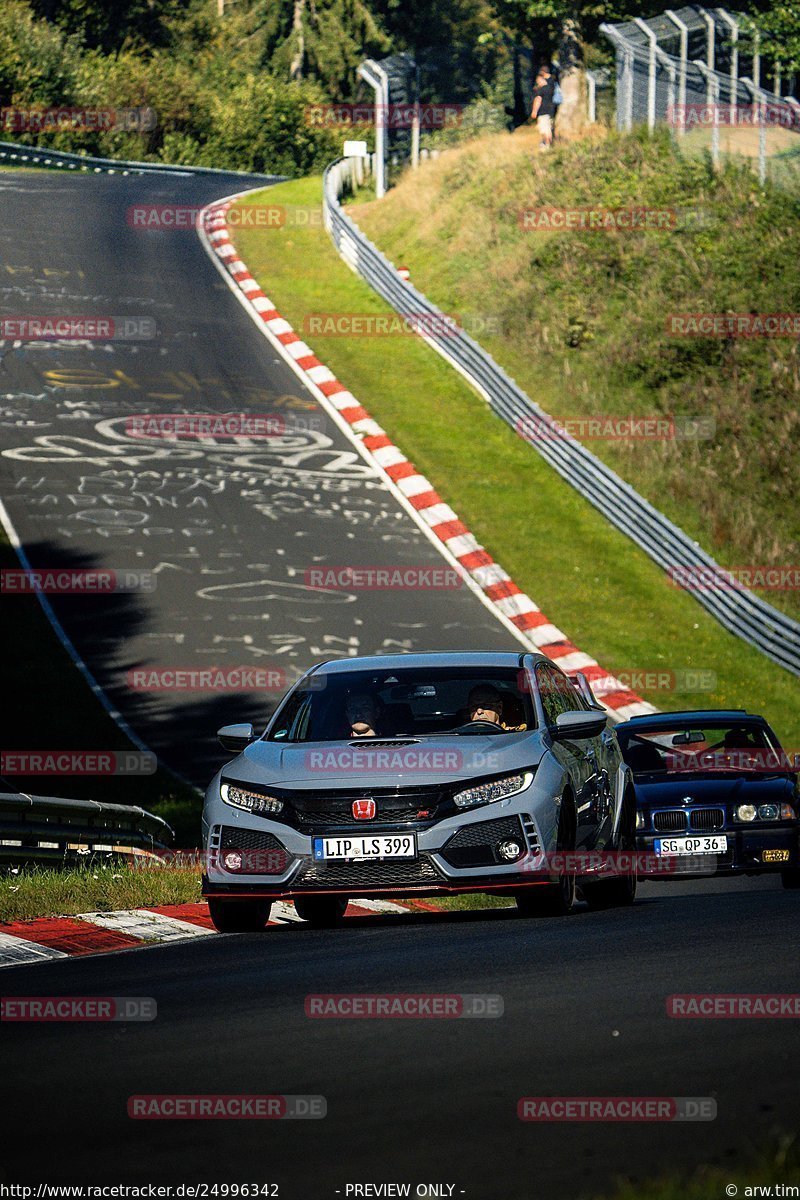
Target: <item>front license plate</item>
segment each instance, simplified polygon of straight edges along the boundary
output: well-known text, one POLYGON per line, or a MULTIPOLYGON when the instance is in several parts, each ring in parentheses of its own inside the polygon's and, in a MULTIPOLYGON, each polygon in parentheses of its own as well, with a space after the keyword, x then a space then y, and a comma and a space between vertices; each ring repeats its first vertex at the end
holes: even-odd
POLYGON ((669 855, 697 855, 726 853, 728 846, 727 836, 722 835, 712 836, 690 836, 659 838, 654 840, 654 849, 656 854, 669 855))
POLYGON ((353 859, 417 858, 416 836, 412 834, 405 835, 337 836, 315 838, 313 842, 313 856, 316 861, 330 860, 353 859))

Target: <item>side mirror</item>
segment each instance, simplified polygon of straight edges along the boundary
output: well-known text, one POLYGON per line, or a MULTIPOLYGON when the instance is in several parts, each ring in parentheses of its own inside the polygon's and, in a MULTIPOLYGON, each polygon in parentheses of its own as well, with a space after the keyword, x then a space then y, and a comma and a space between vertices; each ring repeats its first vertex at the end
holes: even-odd
POLYGON ((566 740, 590 738, 600 736, 606 728, 608 715, 604 712, 592 712, 581 710, 574 710, 562 713, 557 718, 555 728, 550 728, 551 736, 557 740, 566 740))
POLYGON ((218 740, 225 749, 237 753, 246 748, 255 738, 253 725, 248 723, 226 725, 217 731, 218 740))

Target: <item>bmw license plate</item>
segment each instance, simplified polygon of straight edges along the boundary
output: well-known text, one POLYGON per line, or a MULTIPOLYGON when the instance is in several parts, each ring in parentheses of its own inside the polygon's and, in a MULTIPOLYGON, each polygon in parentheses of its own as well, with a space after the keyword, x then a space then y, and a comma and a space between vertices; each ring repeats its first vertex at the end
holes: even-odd
POLYGON ((657 838, 654 842, 654 850, 656 854, 667 855, 697 855, 726 853, 728 846, 727 836, 723 835, 716 835, 712 836, 688 836, 657 838))
POLYGON ((416 836, 412 834, 400 835, 342 836, 317 837, 313 839, 313 856, 315 861, 350 859, 417 858, 416 836))

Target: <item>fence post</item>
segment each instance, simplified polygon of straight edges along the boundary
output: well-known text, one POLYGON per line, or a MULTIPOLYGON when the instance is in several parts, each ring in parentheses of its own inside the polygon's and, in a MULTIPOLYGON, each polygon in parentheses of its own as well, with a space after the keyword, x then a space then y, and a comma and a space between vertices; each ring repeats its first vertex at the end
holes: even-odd
POLYGON ((711 72, 715 70, 715 43, 716 27, 712 16, 703 8, 697 9, 707 25, 706 58, 705 66, 709 74, 705 75, 707 82, 707 105, 715 102, 713 93, 712 78, 711 72))
POLYGON ((694 60, 694 64, 705 78, 707 85, 708 104, 711 106, 713 118, 711 142, 711 148, 712 162, 716 168, 719 164, 720 158, 719 107, 720 84, 718 75, 700 60, 694 60))
POLYGON ((386 122, 388 103, 388 75, 374 60, 367 59, 358 67, 357 74, 371 86, 375 93, 375 150, 376 164, 375 177, 377 198, 383 198, 386 190, 386 122))
POLYGON ((585 74, 587 80, 588 96, 588 104, 587 117, 588 123, 592 124, 596 123, 596 88, 597 80, 593 71, 586 69, 585 74))
POLYGON ((647 102, 648 128, 651 132, 655 129, 656 109, 656 64, 657 38, 654 32, 643 19, 636 17, 633 22, 643 31, 649 41, 648 77, 648 97, 647 102))
POLYGON ((731 41, 732 45, 731 54, 730 79, 730 99, 731 107, 730 120, 732 125, 737 124, 738 80, 738 54, 739 24, 737 20, 723 8, 718 8, 718 12, 721 18, 731 30, 731 41))
POLYGON ((678 128, 679 135, 683 136, 686 131, 686 84, 688 57, 688 25, 671 10, 666 10, 665 14, 672 23, 678 28, 680 36, 680 67, 678 89, 678 107, 679 111, 678 128))

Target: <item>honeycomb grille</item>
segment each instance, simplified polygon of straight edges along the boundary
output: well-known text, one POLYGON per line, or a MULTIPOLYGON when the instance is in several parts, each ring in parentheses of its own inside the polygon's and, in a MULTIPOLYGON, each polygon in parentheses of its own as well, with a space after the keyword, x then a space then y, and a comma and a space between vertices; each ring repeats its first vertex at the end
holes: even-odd
POLYGON ((497 855, 495 847, 499 841, 511 839, 518 841, 524 851, 526 844, 522 826, 518 817, 514 816, 473 824, 463 828, 443 847, 442 856, 454 867, 487 866, 507 862, 497 855))
POLYGON ((293 811, 300 829, 307 832, 322 828, 358 826, 368 830, 378 825, 427 824, 434 820, 442 797, 439 789, 429 791, 407 792, 386 795, 376 791, 355 792, 344 794, 329 793, 318 796, 304 796, 294 792, 287 806, 293 811), (376 806, 376 816, 368 822, 354 818, 352 809, 353 801, 365 798, 374 799, 376 806), (418 815, 423 812, 429 814, 424 817, 418 815))
POLYGON ((348 888, 394 886, 404 887, 430 883, 436 884, 442 882, 442 877, 427 857, 423 856, 415 861, 394 861, 330 862, 326 863, 310 862, 305 865, 293 882, 301 888, 348 888))

